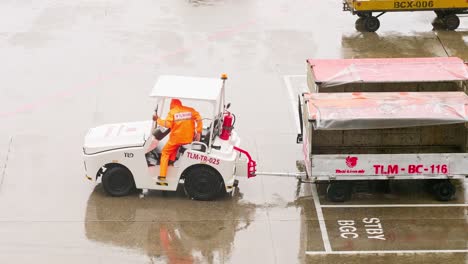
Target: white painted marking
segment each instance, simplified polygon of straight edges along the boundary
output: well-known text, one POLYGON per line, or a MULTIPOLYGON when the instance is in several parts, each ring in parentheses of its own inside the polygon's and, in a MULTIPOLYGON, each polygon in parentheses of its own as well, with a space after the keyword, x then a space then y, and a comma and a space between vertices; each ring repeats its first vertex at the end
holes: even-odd
POLYGON ((391 208, 410 207, 468 207, 468 204, 363 204, 361 205, 321 205, 322 208, 391 208))
MULTIPOLYGON (((294 119, 298 133, 299 135, 300 131, 300 125, 298 117, 298 106, 296 98, 297 98, 297 93, 295 96, 295 90, 292 86, 291 82, 291 78, 294 78, 305 77, 305 75, 284 75, 283 78, 289 96, 292 109, 294 115, 294 119)), ((298 91, 301 92, 307 92, 305 91, 298 91)))
POLYGON ((324 246, 325 252, 329 253, 332 252, 330 241, 328 236, 328 232, 326 226, 323 213, 321 208, 318 194, 317 189, 315 184, 313 184, 312 187, 312 195, 318 219, 320 229, 324 246))
POLYGON ((335 251, 331 252, 321 251, 306 251, 305 254, 310 255, 349 255, 372 254, 420 254, 443 253, 468 253, 468 249, 462 249, 460 250, 382 250, 370 251, 372 250, 366 251, 335 251))
POLYGON ((294 118, 293 118, 296 124, 296 128, 299 135, 300 132, 300 124, 298 119, 297 102, 296 104, 294 98, 294 94, 291 82, 290 81, 290 76, 283 76, 284 80, 288 93, 291 103, 292 110, 294 114, 294 118))

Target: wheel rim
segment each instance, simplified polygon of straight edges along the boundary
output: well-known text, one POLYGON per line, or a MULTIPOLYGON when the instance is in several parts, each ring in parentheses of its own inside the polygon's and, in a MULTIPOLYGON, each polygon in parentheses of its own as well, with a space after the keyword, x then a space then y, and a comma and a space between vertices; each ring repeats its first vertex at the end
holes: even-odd
POLYGON ((127 189, 129 185, 129 179, 126 174, 121 173, 117 173, 111 176, 109 180, 109 187, 110 187, 112 191, 119 192, 121 192, 127 189))
POLYGON ((378 26, 378 22, 374 19, 368 19, 367 23, 365 24, 367 24, 367 28, 372 31, 376 30, 376 29, 378 26))
POLYGON ((439 187, 439 196, 444 197, 450 197, 452 194, 452 190, 451 186, 449 186, 445 184, 444 184, 439 187))
POLYGON ((457 16, 451 16, 453 15, 449 16, 445 19, 445 23, 448 29, 453 30, 457 28, 458 28, 459 24, 459 20, 457 16))
POLYGON ((204 195, 210 194, 215 186, 214 185, 214 181, 212 181, 208 175, 204 174, 196 177, 195 181, 193 183, 193 190, 198 194, 203 196, 204 195))
POLYGON ((343 200, 345 197, 345 193, 343 189, 337 188, 339 189, 335 190, 333 197, 337 200, 343 200))
POLYGON ((451 192, 447 187, 443 187, 442 189, 441 187, 440 194, 441 196, 445 197, 451 194, 449 193, 451 192))
POLYGON ((347 200, 347 197, 349 192, 348 187, 341 184, 334 184, 329 186, 330 189, 328 190, 329 194, 329 198, 333 201, 338 201, 338 202, 347 200))

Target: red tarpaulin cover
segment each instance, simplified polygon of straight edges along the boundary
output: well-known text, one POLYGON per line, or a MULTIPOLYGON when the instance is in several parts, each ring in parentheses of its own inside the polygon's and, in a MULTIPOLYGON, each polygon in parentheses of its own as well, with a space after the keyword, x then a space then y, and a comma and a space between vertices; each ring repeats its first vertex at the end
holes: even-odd
POLYGON ((307 105, 309 121, 313 122, 316 129, 331 130, 366 129, 393 128, 404 127, 438 125, 457 123, 465 123, 468 119, 468 96, 462 92, 383 92, 381 93, 309 93, 304 95, 307 105))
POLYGON ((348 83, 365 82, 376 82, 380 83, 391 82, 426 82, 449 81, 464 81, 468 80, 468 65, 463 62, 460 58, 454 57, 438 57, 434 58, 394 58, 372 59, 308 59, 307 62, 316 83, 320 83, 323 86, 331 86, 348 83))

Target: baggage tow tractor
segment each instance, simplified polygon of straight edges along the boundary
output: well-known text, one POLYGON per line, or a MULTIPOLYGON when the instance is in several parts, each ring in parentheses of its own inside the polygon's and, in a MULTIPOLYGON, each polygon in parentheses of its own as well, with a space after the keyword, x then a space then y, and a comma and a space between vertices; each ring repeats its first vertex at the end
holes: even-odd
POLYGON ((296 142, 303 145, 304 160, 307 174, 303 179, 318 183, 328 183, 327 198, 335 202, 341 202, 351 199, 354 181, 381 180, 427 180, 428 186, 438 200, 445 201, 453 199, 456 190, 450 179, 465 179, 468 174, 468 154, 466 150, 467 141, 468 97, 464 92, 377 92, 365 93, 355 92, 353 93, 306 93, 300 98, 299 111, 302 126, 296 142))
POLYGON ((449 30, 454 30, 458 28, 460 23, 460 18, 456 15, 468 14, 468 1, 464 0, 343 0, 343 11, 349 11, 354 15, 359 16, 355 24, 357 30, 360 31, 374 32, 379 29, 380 25, 379 17, 388 12, 417 11, 434 11, 438 19, 440 19, 444 27, 449 30), (379 13, 376 15, 373 13, 379 13))
POLYGON ((151 120, 138 122, 102 125, 89 130, 85 138, 83 147, 86 176, 91 181, 101 180, 104 189, 110 196, 123 196, 127 195, 136 189, 151 190, 176 191, 179 183, 183 183, 188 196, 197 200, 211 200, 223 193, 231 193, 237 187, 238 181, 236 177, 240 176, 255 177, 256 163, 251 157, 248 152, 240 148, 240 137, 234 129, 235 116, 228 111, 230 104, 225 104, 225 84, 227 77, 224 73, 221 79, 178 76, 161 76, 151 92, 150 96, 156 99, 156 111, 159 116, 163 116, 163 108, 167 112, 170 99, 176 98, 186 101, 208 105, 207 109, 210 114, 205 115, 200 111, 203 117, 204 128, 200 141, 180 147, 177 159, 173 165, 168 167, 167 178, 167 185, 156 185, 159 172, 159 160, 155 166, 151 166, 147 161, 148 153, 153 153, 159 159, 162 148, 167 141, 166 135, 171 132, 160 127, 156 129, 153 136, 153 130, 156 126, 155 122, 151 120), (247 156, 241 158, 241 154, 247 156))

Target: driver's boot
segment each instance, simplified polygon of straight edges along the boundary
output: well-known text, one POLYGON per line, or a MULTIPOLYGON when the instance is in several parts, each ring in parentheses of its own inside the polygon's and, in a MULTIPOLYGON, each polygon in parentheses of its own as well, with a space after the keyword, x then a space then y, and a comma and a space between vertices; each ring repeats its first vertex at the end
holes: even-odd
POLYGON ((164 186, 168 186, 168 184, 166 180, 166 176, 158 176, 158 182, 156 182, 157 185, 164 186))

